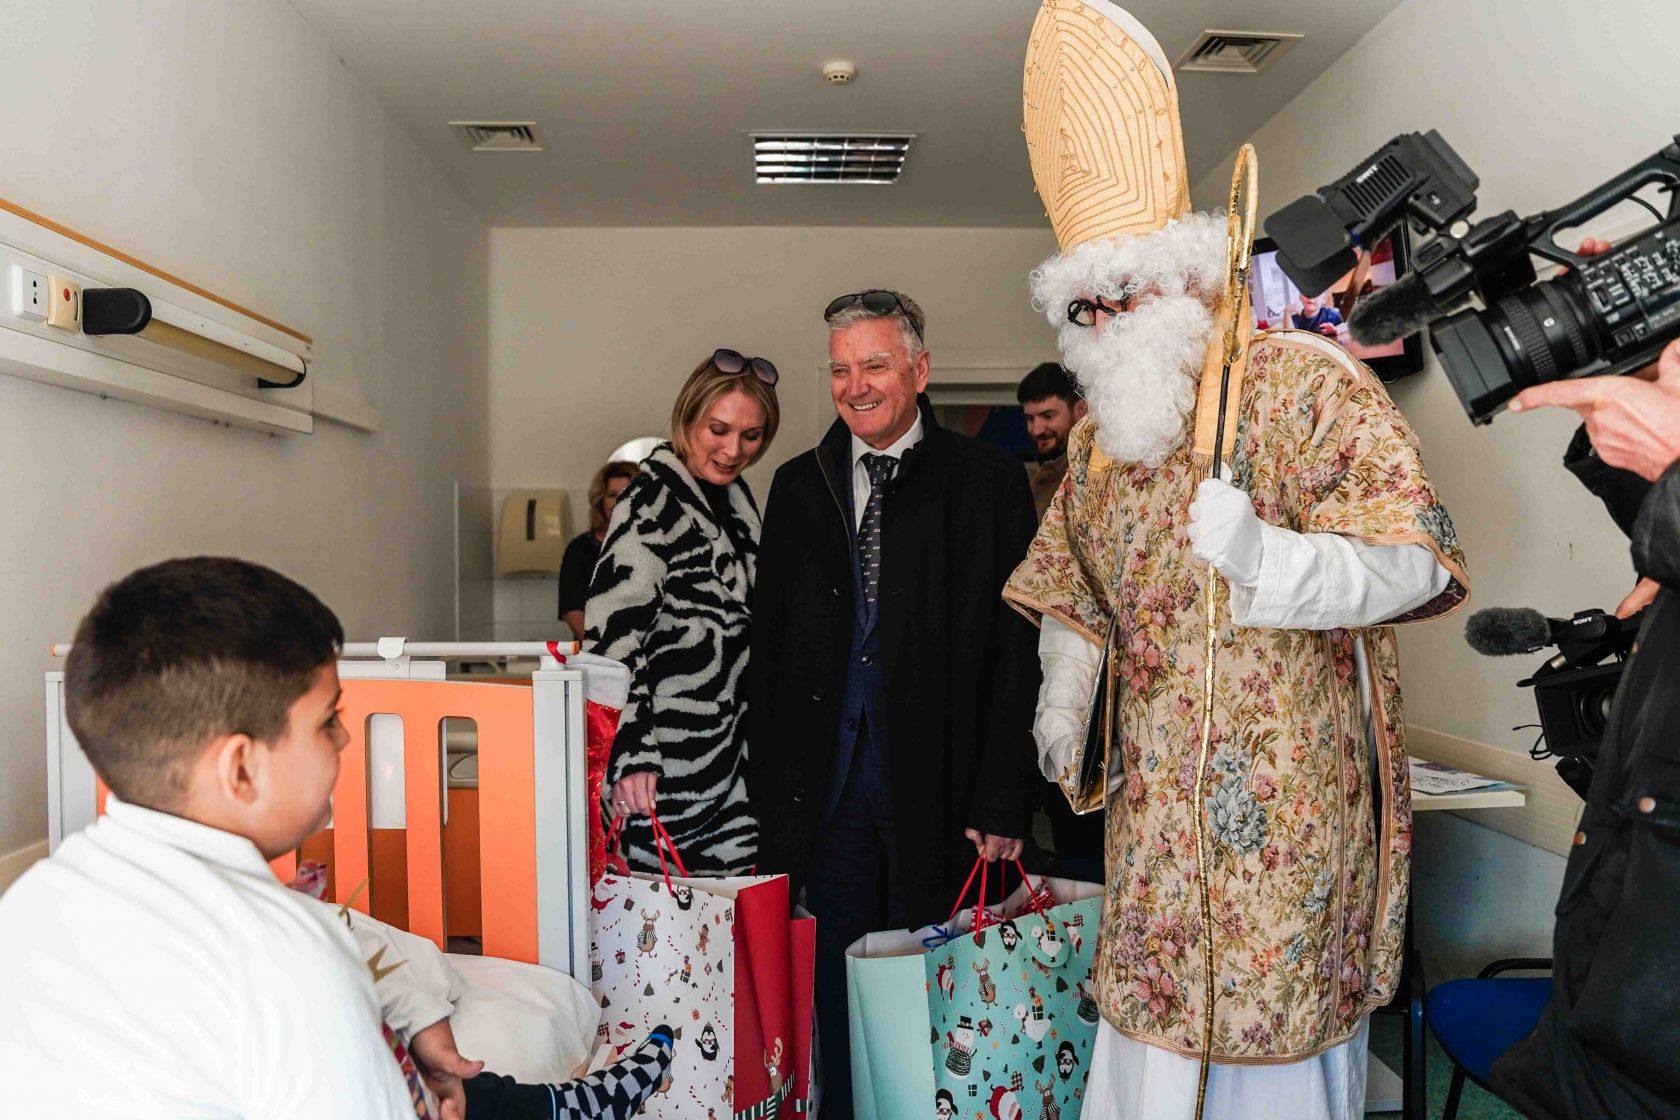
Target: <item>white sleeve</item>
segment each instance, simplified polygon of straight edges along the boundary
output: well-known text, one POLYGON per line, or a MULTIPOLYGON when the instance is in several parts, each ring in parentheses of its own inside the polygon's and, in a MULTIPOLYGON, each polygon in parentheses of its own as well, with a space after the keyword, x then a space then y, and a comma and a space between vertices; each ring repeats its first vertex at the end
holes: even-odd
POLYGON ((281 944, 285 937, 248 956, 246 977, 249 986, 240 1038, 240 1114, 270 1120, 412 1120, 416 1113, 402 1072, 382 1032, 381 1017, 370 976, 356 956, 348 934, 341 929, 342 938, 323 945, 317 930, 307 943, 281 944))
POLYGON ((454 1002, 461 997, 463 986, 458 973, 432 941, 387 925, 355 910, 349 911, 350 927, 363 961, 368 964, 383 1018, 393 1029, 408 1037, 452 1014, 454 1002))
POLYGON ((1260 574, 1252 586, 1231 585, 1232 620, 1237 626, 1320 630, 1374 626, 1430 601, 1445 589, 1451 577, 1429 549, 1422 544, 1378 545, 1334 533, 1299 533, 1265 524, 1260 574))
POLYGON ((1040 769, 1046 780, 1056 783, 1071 765, 1085 733, 1085 725, 1101 658, 1100 649, 1078 633, 1049 616, 1044 616, 1038 645, 1042 677, 1033 731, 1038 748, 1040 769))

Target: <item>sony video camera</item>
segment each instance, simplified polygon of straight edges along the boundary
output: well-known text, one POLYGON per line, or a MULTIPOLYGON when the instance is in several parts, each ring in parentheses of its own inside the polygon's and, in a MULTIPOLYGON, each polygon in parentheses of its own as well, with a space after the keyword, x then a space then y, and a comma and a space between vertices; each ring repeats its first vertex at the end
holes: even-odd
POLYGON ((1468 415, 1477 424, 1487 423, 1513 395, 1530 385, 1564 378, 1629 372, 1654 362, 1667 342, 1680 334, 1680 156, 1680 139, 1560 209, 1519 219, 1511 210, 1466 226, 1480 180, 1434 130, 1399 136, 1334 183, 1289 204, 1265 221, 1266 232, 1278 246, 1280 268, 1303 291, 1322 292, 1355 266, 1358 249, 1371 246, 1403 220, 1431 237, 1415 249, 1409 273, 1360 301, 1349 318, 1353 338, 1368 345, 1394 341, 1429 326, 1434 347, 1468 415), (1608 254, 1587 258, 1559 246, 1554 238, 1630 198, 1657 213, 1637 192, 1654 184, 1670 194, 1668 213, 1653 226, 1614 245, 1608 254), (1565 273, 1538 283, 1533 256, 1565 265, 1565 273), (1471 295, 1480 297, 1483 309, 1462 307, 1471 295))
POLYGON ((1490 608, 1475 612, 1466 623, 1466 641, 1479 653, 1494 656, 1529 653, 1554 645, 1559 652, 1518 685, 1534 688, 1544 747, 1537 746, 1531 753, 1536 759, 1557 758, 1558 773, 1585 801, 1598 751, 1626 662, 1632 652, 1643 616, 1642 611, 1624 619, 1597 609, 1580 611, 1568 620, 1551 619, 1527 608, 1490 608))

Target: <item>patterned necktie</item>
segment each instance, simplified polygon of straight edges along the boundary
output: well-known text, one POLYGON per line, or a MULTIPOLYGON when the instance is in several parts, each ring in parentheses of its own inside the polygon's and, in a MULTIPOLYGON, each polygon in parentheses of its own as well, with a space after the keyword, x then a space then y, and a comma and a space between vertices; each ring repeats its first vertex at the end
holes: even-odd
POLYGON ((885 483, 892 478, 898 465, 898 459, 884 454, 865 454, 860 458, 870 479, 871 487, 857 535, 857 543, 865 598, 871 615, 874 613, 878 594, 881 554, 881 539, 880 532, 885 483))

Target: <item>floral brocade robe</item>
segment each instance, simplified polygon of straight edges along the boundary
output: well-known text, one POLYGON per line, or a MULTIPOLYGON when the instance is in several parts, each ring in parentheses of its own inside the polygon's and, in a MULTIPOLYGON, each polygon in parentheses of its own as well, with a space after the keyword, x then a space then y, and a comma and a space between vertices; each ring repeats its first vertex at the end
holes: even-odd
MULTIPOLYGON (((1346 1040, 1366 1013, 1390 998, 1398 980, 1408 891, 1411 806, 1394 633, 1387 625, 1354 632, 1233 628, 1225 581, 1220 578, 1212 737, 1204 782, 1216 989, 1213 1058, 1231 1064, 1299 1061, 1346 1040), (1370 759, 1356 669, 1355 643, 1365 643, 1377 759, 1370 759)), ((1193 802, 1203 712, 1207 566, 1194 558, 1187 533, 1189 507, 1202 476, 1184 446, 1157 470, 1105 459, 1087 419, 1071 434, 1068 474, 1004 595, 1034 620, 1048 614, 1101 646, 1112 616, 1117 634, 1119 721, 1109 779, 1124 779, 1108 798, 1105 905, 1095 975, 1103 1017, 1124 1035, 1189 1056, 1201 1054, 1204 980, 1193 802)), ((1232 482, 1249 493, 1261 519, 1301 533, 1339 533, 1379 544, 1423 543, 1453 577, 1442 595, 1392 623, 1440 618, 1466 602, 1467 580, 1452 525, 1423 471, 1417 440, 1380 385, 1364 367, 1318 336, 1286 331, 1256 337, 1250 345, 1232 466, 1232 482)), ((1078 759, 1062 778, 1072 790, 1078 759)))

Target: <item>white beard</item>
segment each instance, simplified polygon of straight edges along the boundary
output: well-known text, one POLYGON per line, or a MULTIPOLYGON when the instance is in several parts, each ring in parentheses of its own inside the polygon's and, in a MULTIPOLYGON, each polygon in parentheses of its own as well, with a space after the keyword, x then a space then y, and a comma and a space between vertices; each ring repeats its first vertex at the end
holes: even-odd
POLYGON ((1095 439, 1100 449, 1113 460, 1139 463, 1151 469, 1161 466, 1183 441, 1187 419, 1195 406, 1199 375, 1214 326, 1213 314, 1195 296, 1181 294, 1151 299, 1135 312, 1118 316, 1099 329, 1067 323, 1059 330, 1059 346, 1065 365, 1079 383, 1097 427, 1095 439))
POLYGON ((1045 262, 1031 277, 1035 305, 1056 327, 1064 365, 1080 384, 1097 426, 1096 443, 1108 457, 1156 469, 1184 442, 1186 421, 1194 409, 1199 375, 1215 325, 1213 315, 1196 293, 1217 291, 1223 279, 1227 232, 1223 215, 1202 213, 1185 216, 1154 232, 1087 243, 1045 262), (1094 294, 1112 303, 1144 292, 1138 310, 1113 317, 1103 327, 1082 327, 1067 321, 1066 310, 1071 299, 1094 294))

